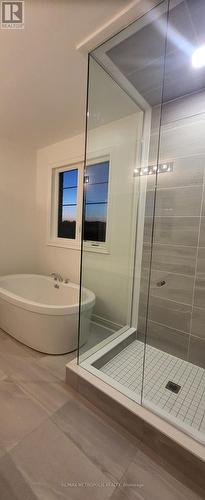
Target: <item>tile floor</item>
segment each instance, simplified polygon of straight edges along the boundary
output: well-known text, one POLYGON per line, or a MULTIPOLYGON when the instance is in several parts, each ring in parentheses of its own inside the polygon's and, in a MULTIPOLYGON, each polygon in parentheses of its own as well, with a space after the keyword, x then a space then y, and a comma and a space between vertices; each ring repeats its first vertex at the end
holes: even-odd
POLYGON ((4 333, 0 331, 0 500, 86 500, 92 498, 96 500, 198 500, 203 498, 203 491, 196 490, 191 481, 172 469, 155 454, 114 422, 73 391, 64 383, 65 365, 74 355, 56 356, 44 356, 20 344, 4 333))
MULTIPOLYGON (((143 398, 168 414, 176 418, 180 421, 205 435, 205 370, 169 354, 147 345, 146 350, 143 392, 143 398), (175 394, 164 387, 170 380, 181 386, 179 393, 175 394)), ((125 348, 111 360, 102 367, 101 371, 130 390, 135 394, 139 395, 141 391, 144 353, 144 344, 138 340, 134 340, 130 345, 125 348)))

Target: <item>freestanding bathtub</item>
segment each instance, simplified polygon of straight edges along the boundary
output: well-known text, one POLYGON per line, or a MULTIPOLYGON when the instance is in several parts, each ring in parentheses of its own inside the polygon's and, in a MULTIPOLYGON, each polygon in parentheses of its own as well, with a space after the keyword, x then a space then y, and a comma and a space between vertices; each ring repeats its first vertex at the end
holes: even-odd
MULTIPOLYGON (((77 330, 79 306, 79 285, 71 282, 67 284, 63 283, 59 283, 59 288, 54 287, 55 281, 50 277, 41 275, 23 274, 9 275, 0 277, 0 328, 24 344, 38 351, 49 354, 62 354, 70 352, 77 349, 77 341, 78 335, 77 330)), ((81 344, 85 343, 88 336, 91 313, 95 302, 95 297, 94 293, 84 287, 82 290, 82 300, 81 307, 82 315, 81 344)))

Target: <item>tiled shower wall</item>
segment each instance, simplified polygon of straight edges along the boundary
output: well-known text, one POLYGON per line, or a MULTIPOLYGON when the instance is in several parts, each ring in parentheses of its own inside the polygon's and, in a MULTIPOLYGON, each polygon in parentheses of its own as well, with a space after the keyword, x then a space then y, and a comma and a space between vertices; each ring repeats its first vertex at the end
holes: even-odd
MULTIPOLYGON (((147 343, 181 358, 186 359, 199 366, 205 367, 205 194, 204 190, 205 178, 205 94, 201 93, 188 98, 184 98, 164 106, 162 119, 163 123, 160 144, 160 162, 173 161, 174 166, 173 172, 158 174, 155 214, 154 233, 151 273, 151 281, 148 316, 147 343), (165 282, 164 286, 159 286, 161 282, 165 282)), ((153 218, 154 190, 154 175, 148 178, 146 202, 146 210, 142 265, 138 330, 142 337, 145 333, 146 308, 148 293, 148 281, 151 252, 151 233, 153 218)), ((157 126, 157 109, 153 115, 152 142, 150 156, 150 164, 154 164, 156 160, 157 142, 158 135, 157 126)))

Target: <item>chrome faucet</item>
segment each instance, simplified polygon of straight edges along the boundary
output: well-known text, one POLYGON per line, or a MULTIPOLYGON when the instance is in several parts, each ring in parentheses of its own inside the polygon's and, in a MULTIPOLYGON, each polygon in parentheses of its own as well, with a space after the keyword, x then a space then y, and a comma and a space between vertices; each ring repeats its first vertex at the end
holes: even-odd
POLYGON ((55 285, 55 288, 59 288, 59 283, 62 283, 63 281, 63 280, 62 276, 58 273, 53 272, 49 275, 54 278, 55 283, 54 287, 55 285))

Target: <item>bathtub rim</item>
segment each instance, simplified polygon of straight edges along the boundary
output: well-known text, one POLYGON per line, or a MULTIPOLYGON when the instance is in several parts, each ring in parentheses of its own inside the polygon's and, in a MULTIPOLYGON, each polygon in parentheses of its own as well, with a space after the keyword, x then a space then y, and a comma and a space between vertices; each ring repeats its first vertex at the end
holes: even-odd
MULTIPOLYGON (((22 277, 35 277, 39 277, 51 282, 54 279, 49 276, 41 274, 21 273, 16 274, 0 275, 0 300, 10 303, 15 306, 38 314, 42 314, 56 316, 78 314, 80 305, 79 302, 71 305, 53 305, 45 304, 38 302, 32 301, 25 298, 20 295, 15 294, 6 289, 1 286, 1 279, 7 279, 9 280, 22 277)), ((86 294, 86 298, 81 305, 81 311, 84 312, 94 306, 95 302, 95 294, 89 289, 82 287, 86 294)), ((60 283, 60 287, 61 286, 76 288, 80 289, 80 286, 76 283, 70 281, 67 283, 60 283)))

